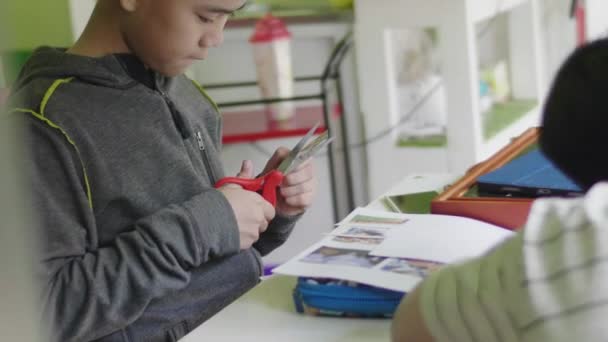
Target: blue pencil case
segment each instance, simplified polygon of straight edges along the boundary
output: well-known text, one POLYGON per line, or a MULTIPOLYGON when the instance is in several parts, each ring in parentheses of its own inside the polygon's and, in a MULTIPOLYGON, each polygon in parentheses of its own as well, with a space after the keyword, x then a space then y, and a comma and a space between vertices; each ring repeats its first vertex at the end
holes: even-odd
POLYGON ((388 318, 392 317, 405 293, 375 287, 347 281, 326 279, 300 277, 292 294, 297 312, 314 315, 336 316, 343 317, 388 318))

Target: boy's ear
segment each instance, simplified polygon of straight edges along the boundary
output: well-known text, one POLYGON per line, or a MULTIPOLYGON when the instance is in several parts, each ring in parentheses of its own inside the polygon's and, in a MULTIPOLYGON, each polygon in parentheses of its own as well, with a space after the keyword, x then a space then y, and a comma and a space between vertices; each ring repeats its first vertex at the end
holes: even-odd
POLYGON ((138 5, 138 0, 120 0, 121 7, 126 11, 128 12, 132 12, 136 10, 138 5))

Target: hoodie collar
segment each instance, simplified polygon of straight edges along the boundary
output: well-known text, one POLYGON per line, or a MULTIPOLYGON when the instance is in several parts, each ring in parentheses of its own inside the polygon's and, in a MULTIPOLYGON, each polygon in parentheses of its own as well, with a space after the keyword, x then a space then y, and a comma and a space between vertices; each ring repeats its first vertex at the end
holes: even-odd
POLYGON ((65 53, 67 49, 47 47, 42 47, 35 50, 22 69, 13 89, 18 89, 32 80, 41 77, 58 79, 62 78, 75 77, 87 82, 113 88, 128 88, 140 83, 154 89, 158 86, 166 85, 169 78, 147 68, 134 54, 112 54, 100 57, 89 57, 65 53))
POLYGON ((143 62, 139 58, 132 54, 115 54, 114 56, 121 65, 124 71, 134 80, 138 82, 143 84, 152 89, 156 89, 156 75, 157 73, 145 66, 143 62))

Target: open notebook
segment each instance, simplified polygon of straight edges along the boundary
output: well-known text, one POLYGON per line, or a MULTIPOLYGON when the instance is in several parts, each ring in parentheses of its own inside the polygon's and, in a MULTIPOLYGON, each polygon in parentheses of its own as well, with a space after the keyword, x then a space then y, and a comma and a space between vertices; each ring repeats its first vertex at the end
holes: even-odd
POLYGON ((394 291, 407 292, 413 289, 422 279, 442 265, 456 262, 482 254, 499 243, 513 235, 512 231, 484 222, 463 217, 431 214, 403 214, 365 208, 356 208, 320 241, 273 270, 274 273, 302 277, 341 280, 349 281, 394 291))
POLYGON ((514 159, 503 166, 493 171, 478 177, 477 182, 478 190, 480 194, 526 197, 557 196, 564 196, 571 197, 581 195, 582 189, 561 172, 551 161, 546 158, 538 148, 534 149, 514 159))

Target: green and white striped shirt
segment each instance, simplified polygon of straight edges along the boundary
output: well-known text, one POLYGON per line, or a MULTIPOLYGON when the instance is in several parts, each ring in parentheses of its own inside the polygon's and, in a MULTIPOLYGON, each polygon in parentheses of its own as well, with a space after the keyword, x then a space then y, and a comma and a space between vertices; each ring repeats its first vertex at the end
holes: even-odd
POLYGON ((484 256, 457 265, 446 267, 429 277, 422 287, 421 310, 428 328, 437 341, 574 341, 579 342, 608 341, 608 183, 595 185, 584 197, 573 199, 539 199, 533 204, 528 221, 523 231, 493 249, 484 256))

